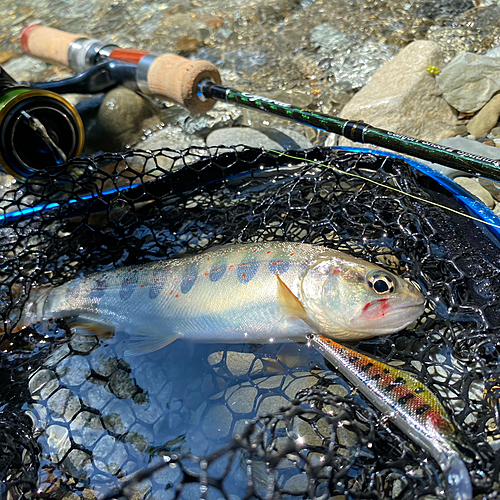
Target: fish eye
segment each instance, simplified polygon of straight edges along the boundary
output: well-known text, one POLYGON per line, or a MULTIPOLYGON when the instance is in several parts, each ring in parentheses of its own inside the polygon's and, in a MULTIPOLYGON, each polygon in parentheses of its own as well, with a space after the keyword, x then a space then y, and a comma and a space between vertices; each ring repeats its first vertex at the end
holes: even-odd
POLYGON ((393 279, 387 274, 379 272, 374 272, 369 275, 366 280, 369 287, 373 289, 376 293, 381 295, 391 293, 395 291, 395 283, 393 279))

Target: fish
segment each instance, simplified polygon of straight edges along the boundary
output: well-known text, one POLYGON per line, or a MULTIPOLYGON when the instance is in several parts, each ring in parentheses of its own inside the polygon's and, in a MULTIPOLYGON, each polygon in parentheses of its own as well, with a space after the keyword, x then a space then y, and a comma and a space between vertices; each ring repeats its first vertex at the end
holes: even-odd
POLYGON ((473 495, 470 474, 459 450, 467 448, 461 441, 443 406, 437 397, 419 381, 407 372, 381 362, 342 345, 322 335, 310 334, 308 338, 308 344, 316 349, 379 410, 387 415, 392 422, 406 435, 426 451, 435 459, 442 471, 445 478, 445 491, 449 500, 471 500, 473 495))
POLYGON ((59 318, 73 318, 69 326, 85 331, 122 331, 131 335, 129 352, 146 353, 162 348, 178 338, 196 342, 227 343, 260 343, 296 341, 305 342, 307 333, 319 332, 332 337, 350 340, 389 334, 401 330, 415 321, 423 313, 425 300, 423 294, 416 286, 379 266, 323 246, 272 241, 258 243, 230 245, 208 250, 197 255, 152 262, 83 276, 56 287, 34 287, 17 328, 59 318))

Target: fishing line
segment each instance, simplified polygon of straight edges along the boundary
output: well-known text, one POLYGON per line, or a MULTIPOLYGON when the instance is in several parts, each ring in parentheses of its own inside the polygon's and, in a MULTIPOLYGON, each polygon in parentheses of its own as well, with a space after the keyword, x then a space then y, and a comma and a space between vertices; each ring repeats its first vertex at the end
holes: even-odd
POLYGON ((421 202, 436 206, 442 209, 483 224, 500 229, 500 225, 495 224, 459 211, 441 204, 423 198, 383 183, 374 180, 355 173, 343 171, 333 166, 318 161, 296 156, 290 155, 281 151, 269 149, 267 151, 283 156, 296 160, 300 160, 308 162, 331 169, 338 173, 353 177, 393 191, 421 202))

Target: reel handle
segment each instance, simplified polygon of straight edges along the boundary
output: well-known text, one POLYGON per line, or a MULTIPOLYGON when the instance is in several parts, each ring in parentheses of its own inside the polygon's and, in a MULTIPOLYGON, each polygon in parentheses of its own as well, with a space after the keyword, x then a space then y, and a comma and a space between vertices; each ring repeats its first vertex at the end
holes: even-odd
POLYGON ((25 27, 21 35, 21 47, 24 52, 33 57, 52 63, 71 67, 75 72, 80 72, 93 66, 106 57, 138 65, 136 77, 138 88, 145 93, 158 95, 182 105, 194 113, 203 113, 211 109, 216 101, 212 99, 207 99, 197 91, 200 81, 207 79, 217 84, 221 83, 220 75, 215 65, 207 61, 199 60, 192 60, 173 54, 158 55, 150 52, 131 49, 124 49, 83 35, 68 33, 60 30, 39 25, 25 27))

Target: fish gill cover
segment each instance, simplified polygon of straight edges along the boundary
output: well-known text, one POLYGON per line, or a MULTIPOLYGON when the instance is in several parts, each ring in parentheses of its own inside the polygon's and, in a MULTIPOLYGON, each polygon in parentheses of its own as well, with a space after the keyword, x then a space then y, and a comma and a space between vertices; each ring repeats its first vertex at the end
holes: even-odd
MULTIPOLYGON (((8 330, 14 327, 31 286, 61 284, 83 273, 197 253, 216 245, 271 240, 320 244, 375 262, 419 284, 430 299, 425 313, 412 328, 389 336, 359 342, 353 347, 411 373, 440 399, 462 439, 475 493, 497 499, 499 495, 500 355, 500 256, 498 242, 482 226, 441 207, 400 195, 384 186, 394 187, 465 213, 449 192, 398 158, 318 148, 286 155, 245 147, 113 153, 74 161, 72 174, 56 173, 4 193, 0 231, 1 314, 8 330), (348 171, 376 180, 377 184, 349 176, 348 171), (26 207, 42 207, 26 214, 26 207)), ((2 340, 0 403, 0 464, 1 494, 10 498, 305 498, 443 498, 443 481, 437 464, 325 363, 321 355, 304 345, 194 345, 179 341, 153 354, 129 358, 125 354, 127 339, 119 335, 106 339, 77 335, 61 320, 6 334, 2 340)))

